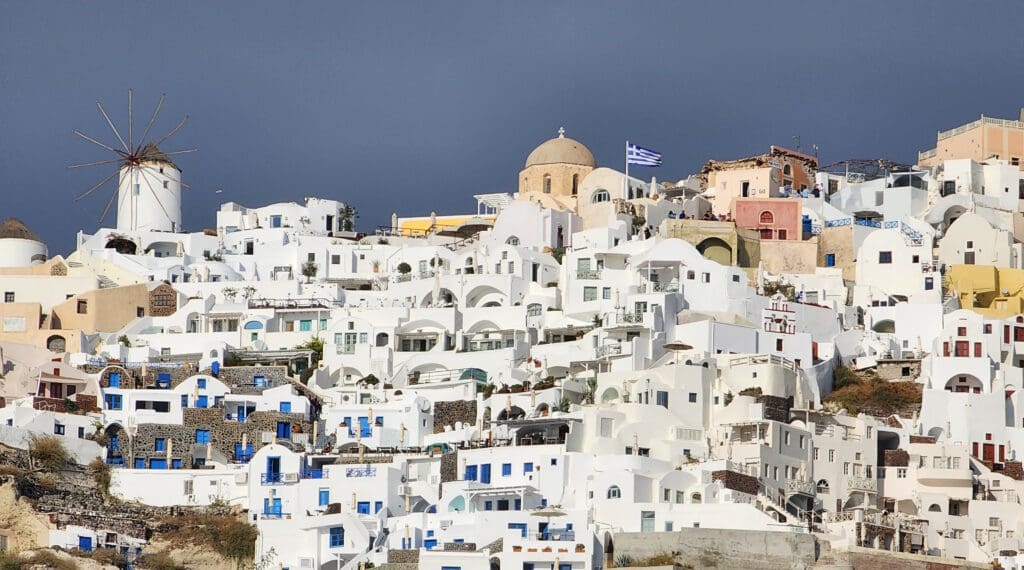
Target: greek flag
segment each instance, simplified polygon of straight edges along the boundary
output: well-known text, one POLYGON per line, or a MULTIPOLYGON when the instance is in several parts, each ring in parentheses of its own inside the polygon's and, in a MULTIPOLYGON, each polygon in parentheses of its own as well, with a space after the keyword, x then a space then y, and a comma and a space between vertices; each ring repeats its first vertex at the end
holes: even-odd
POLYGON ((631 143, 627 143, 627 164, 649 167, 659 167, 662 163, 662 155, 654 150, 647 149, 631 143))

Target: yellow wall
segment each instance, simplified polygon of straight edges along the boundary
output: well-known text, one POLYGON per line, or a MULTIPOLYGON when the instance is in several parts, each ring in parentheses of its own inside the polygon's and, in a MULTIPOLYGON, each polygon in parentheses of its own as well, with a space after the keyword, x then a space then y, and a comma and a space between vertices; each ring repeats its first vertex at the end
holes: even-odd
POLYGON ((148 314, 149 302, 149 293, 146 286, 140 284, 104 289, 99 289, 78 295, 53 308, 53 324, 63 329, 73 329, 91 332, 115 332, 137 317, 137 308, 143 308, 144 314, 148 314), (84 314, 78 312, 78 300, 86 300, 86 310, 84 314))
POLYGON ((975 265, 952 265, 948 273, 949 286, 958 296, 961 307, 992 318, 1004 318, 1024 312, 1024 270, 975 265), (1004 290, 1009 292, 1008 296, 1001 294, 1004 290))

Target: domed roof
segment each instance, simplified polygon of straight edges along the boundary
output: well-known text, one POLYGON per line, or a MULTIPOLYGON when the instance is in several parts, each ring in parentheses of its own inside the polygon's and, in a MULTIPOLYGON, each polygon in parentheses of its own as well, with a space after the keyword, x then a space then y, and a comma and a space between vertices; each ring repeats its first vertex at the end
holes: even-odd
POLYGON ((564 128, 560 128, 558 137, 547 140, 532 151, 529 155, 525 164, 526 168, 537 165, 552 164, 569 164, 596 167, 596 162, 590 150, 580 142, 566 137, 564 128))
POLYGON ((16 218, 8 218, 0 223, 0 239, 9 239, 7 238, 23 239, 40 242, 41 241, 22 221, 16 218))

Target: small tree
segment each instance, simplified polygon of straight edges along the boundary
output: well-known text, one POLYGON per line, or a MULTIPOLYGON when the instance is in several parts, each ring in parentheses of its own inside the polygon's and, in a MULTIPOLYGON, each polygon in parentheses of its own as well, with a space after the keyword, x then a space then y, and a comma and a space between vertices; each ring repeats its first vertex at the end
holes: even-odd
POLYGON ((128 336, 123 334, 121 335, 120 335, 118 339, 118 343, 125 346, 130 348, 132 345, 128 336))
POLYGON ((301 271, 303 276, 307 277, 307 283, 311 283, 312 279, 317 276, 318 270, 319 269, 317 263, 311 260, 305 262, 302 266, 301 271))
POLYGON ((309 339, 295 348, 299 349, 308 350, 313 350, 312 361, 313 366, 315 366, 319 363, 323 356, 324 340, 318 336, 314 336, 309 339))
POLYGON ((111 482, 111 468, 102 458, 96 457, 88 466, 88 470, 101 494, 105 499, 109 494, 109 490, 111 482))
POLYGON ((256 288, 251 286, 247 286, 242 289, 242 295, 244 299, 248 300, 252 298, 256 291, 256 288))
POLYGON ((355 208, 346 204, 340 211, 341 230, 346 231, 354 231, 354 220, 358 218, 358 214, 355 208))
POLYGON ((403 275, 409 274, 411 271, 411 266, 405 262, 401 262, 396 268, 399 273, 403 275))
POLYGON ((222 290, 222 294, 228 301, 233 302, 238 294, 238 290, 233 287, 226 287, 222 290))

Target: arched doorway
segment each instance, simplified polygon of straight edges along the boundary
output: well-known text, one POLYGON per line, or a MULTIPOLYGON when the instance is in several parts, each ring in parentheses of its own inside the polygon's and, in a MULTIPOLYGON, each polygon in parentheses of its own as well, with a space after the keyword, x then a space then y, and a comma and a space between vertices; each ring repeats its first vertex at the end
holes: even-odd
POLYGON ((57 335, 52 335, 47 339, 46 344, 47 349, 53 352, 58 353, 62 353, 66 351, 66 340, 63 336, 57 335))
POLYGON ((375 338, 375 347, 384 347, 388 346, 389 340, 389 335, 386 333, 378 333, 375 338))
POLYGON ((732 265, 732 249, 730 245, 722 239, 716 237, 712 237, 704 240, 698 244, 697 249, 699 253, 706 258, 726 266, 732 265))

